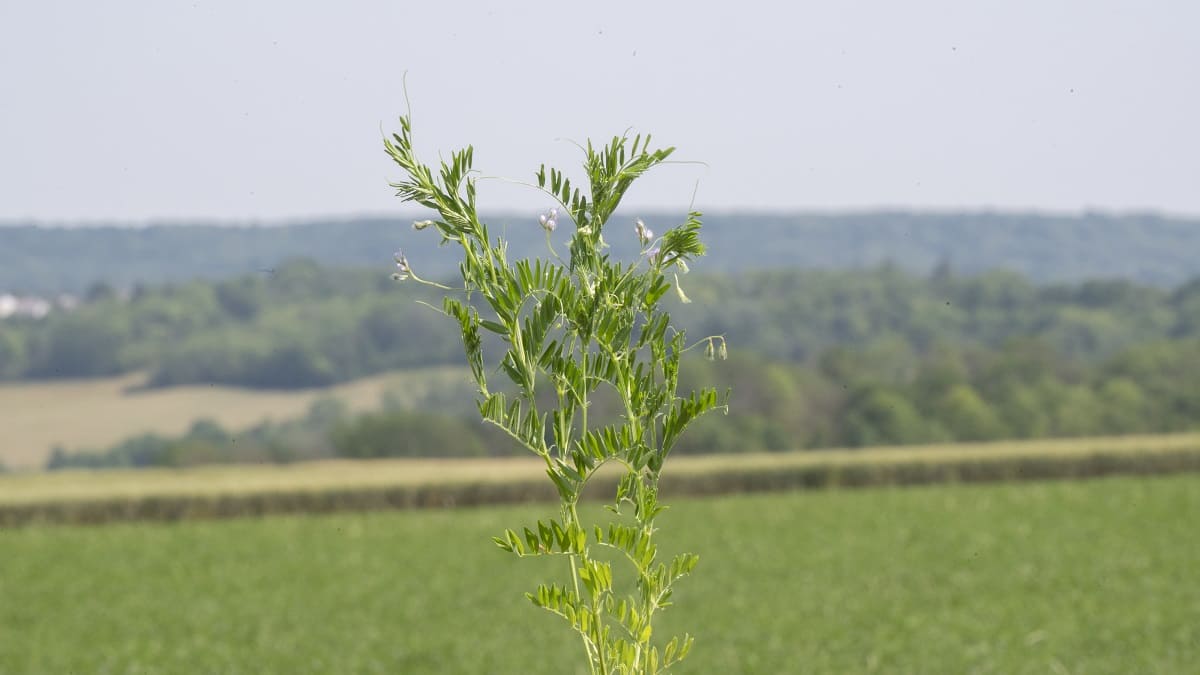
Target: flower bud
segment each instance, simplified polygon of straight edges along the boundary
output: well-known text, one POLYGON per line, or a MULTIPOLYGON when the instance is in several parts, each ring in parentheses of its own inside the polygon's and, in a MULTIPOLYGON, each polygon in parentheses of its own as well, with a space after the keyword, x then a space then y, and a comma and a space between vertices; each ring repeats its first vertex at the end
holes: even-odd
POLYGON ((423 230, 434 224, 434 220, 424 220, 420 221, 413 221, 413 229, 418 231, 423 230))
POLYGON ((709 339, 706 343, 704 355, 705 355, 705 358, 711 361, 714 360, 714 349, 713 340, 709 339))
MULTIPOLYGON (((691 301, 686 295, 680 285, 678 279, 678 274, 674 275, 675 281, 675 288, 677 295, 682 303, 687 304, 691 303, 691 301)), ((710 345, 711 348, 711 342, 710 345)))
POLYGON ((654 235, 653 231, 646 227, 645 223, 640 219, 635 219, 635 232, 640 242, 644 245, 653 240, 654 235))

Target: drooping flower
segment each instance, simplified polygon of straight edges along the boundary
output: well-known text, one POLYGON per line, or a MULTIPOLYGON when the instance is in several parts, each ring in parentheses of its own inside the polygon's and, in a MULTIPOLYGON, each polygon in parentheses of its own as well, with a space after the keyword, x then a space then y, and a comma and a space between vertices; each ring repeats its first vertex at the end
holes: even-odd
POLYGON ((397 272, 393 273, 392 278, 397 281, 402 281, 408 279, 411 275, 411 270, 408 262, 402 250, 397 250, 394 255, 394 259, 396 263, 398 270, 397 272))
POLYGON ((640 218, 635 220, 635 232, 642 245, 646 245, 653 240, 654 235, 653 231, 648 228, 640 218))
POLYGON ((675 283, 675 288, 677 295, 679 299, 682 303, 687 304, 691 303, 691 299, 687 297, 679 283, 678 274, 674 275, 675 283))
POLYGON ((556 208, 552 208, 546 213, 541 214, 538 219, 541 226, 548 232, 553 232, 557 225, 557 220, 558 212, 556 208))

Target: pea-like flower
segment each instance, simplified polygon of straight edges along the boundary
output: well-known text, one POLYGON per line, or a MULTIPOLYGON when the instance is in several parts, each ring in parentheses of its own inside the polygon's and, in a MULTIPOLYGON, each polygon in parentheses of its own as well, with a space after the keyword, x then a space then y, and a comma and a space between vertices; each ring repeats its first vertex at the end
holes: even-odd
POLYGON ((394 255, 394 259, 399 270, 392 275, 393 280, 400 281, 408 279, 411 275, 411 270, 408 262, 402 250, 397 250, 394 255))
POLYGON ((635 232, 642 245, 646 245, 653 240, 654 235, 653 231, 649 229, 641 219, 636 219, 635 224, 635 232))
POLYGON ((678 274, 674 274, 675 283, 675 287, 676 293, 680 301, 684 304, 690 304, 691 302, 690 298, 686 295, 681 286, 678 278, 678 274))
POLYGON ((541 226, 548 232, 553 232, 557 225, 557 220, 558 212, 556 208, 552 208, 546 213, 541 214, 538 219, 541 226))
POLYGON ((423 230, 434 224, 434 220, 423 220, 419 221, 413 221, 413 229, 418 231, 423 230))

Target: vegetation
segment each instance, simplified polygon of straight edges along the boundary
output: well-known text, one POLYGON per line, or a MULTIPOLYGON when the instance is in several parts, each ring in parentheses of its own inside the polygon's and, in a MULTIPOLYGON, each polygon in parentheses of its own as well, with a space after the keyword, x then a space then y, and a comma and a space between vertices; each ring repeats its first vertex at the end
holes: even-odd
POLYGON ((271 277, 253 276, 213 283, 201 282, 139 290, 127 300, 105 293, 73 312, 53 314, 48 320, 0 324, 0 333, 19 346, 11 351, 24 357, 23 365, 11 360, 3 369, 14 376, 34 379, 103 376, 135 370, 151 370, 151 386, 209 383, 280 389, 320 387, 394 369, 450 362, 457 352, 433 314, 397 294, 386 275, 367 271, 332 273, 311 263, 299 261, 279 268, 271 277))
MULTIPOLYGON (((380 270, 332 270, 301 260, 279 267, 270 275, 142 289, 126 300, 104 293, 74 312, 57 314, 41 321, 0 322, 0 377, 31 379, 103 376, 148 369, 156 386, 202 383, 261 388, 320 387, 394 369, 460 361, 454 327, 412 299, 441 304, 437 293, 415 290, 402 294, 380 270)), ((724 334, 744 352, 754 352, 774 360, 812 364, 831 346, 861 348, 902 343, 916 355, 927 355, 941 348, 1000 347, 1017 338, 1039 340, 1067 360, 1093 362, 1142 342, 1200 338, 1200 279, 1168 291, 1121 281, 1039 286, 1007 272, 966 278, 944 269, 929 277, 914 276, 889 265, 868 270, 751 272, 735 277, 689 275, 688 292, 697 302, 671 307, 683 328, 699 335, 724 334)), ((504 350, 500 339, 485 332, 484 351, 504 350)))
MULTIPOLYGON (((775 452, 798 449, 1160 433, 1200 429, 1200 394, 1193 374, 1200 371, 1200 340, 1144 343, 1095 363, 1074 363, 1038 341, 1014 341, 999 349, 941 349, 921 357, 901 342, 884 342, 866 349, 830 348, 811 364, 786 364, 736 352, 727 363, 690 359, 682 370, 682 387, 732 387, 740 394, 730 403, 733 414, 716 424, 700 419, 694 434, 680 437, 674 451, 681 454, 775 452)), ((333 415, 330 407, 306 418, 228 430, 206 423, 183 435, 152 434, 131 438, 101 450, 76 450, 56 452, 47 468, 186 466, 215 462, 256 462, 322 458, 496 456, 517 452, 501 433, 467 419, 469 394, 463 383, 447 383, 375 411, 333 415)), ((605 425, 620 416, 620 404, 614 397, 598 396, 592 406, 592 420, 605 425)))
MULTIPOLYGON (((404 173, 396 195, 431 210, 435 218, 413 223, 414 230, 433 229, 444 242, 461 246, 460 290, 420 279, 403 252, 396 252, 397 281, 411 280, 445 290, 441 311, 457 324, 476 392, 478 415, 542 461, 559 498, 558 516, 493 538, 498 547, 519 557, 563 557, 569 564, 572 584, 542 583, 525 596, 536 606, 562 618, 580 638, 591 675, 653 675, 670 670, 687 656, 695 639, 686 633, 666 639, 654 633, 655 618, 670 606, 675 583, 692 572, 700 557, 683 552, 661 563, 658 555, 659 484, 666 459, 687 427, 713 409, 726 409, 711 386, 679 395, 680 359, 692 347, 662 306, 662 297, 673 287, 682 302, 688 302, 678 279, 706 250, 699 237, 701 213, 693 212, 657 237, 640 219, 625 236, 640 243, 638 255, 626 260, 613 257, 605 240, 621 237, 610 221, 629 188, 645 173, 667 161, 674 148, 651 149, 649 136, 615 137, 606 145, 583 149, 584 186, 573 189, 565 173, 542 165, 535 178, 542 198, 558 205, 539 217, 549 255, 510 260, 506 235, 493 238, 476 209, 476 180, 471 147, 453 153, 436 173, 414 155, 410 117, 400 118, 401 130, 383 145, 404 173), (608 517, 583 520, 577 506, 592 480, 606 467, 620 472, 608 517), (618 403, 620 414, 602 421, 588 415, 601 389, 618 403), (555 250, 551 240, 560 219, 573 228, 565 260, 555 250), (483 332, 497 336, 508 347, 484 353, 483 332), (510 394, 496 388, 497 370, 506 377, 510 394)), ((727 353, 721 337, 701 338, 709 358, 727 353)))
MULTIPOLYGON (((664 549, 709 548, 703 566, 708 582, 679 589, 689 614, 663 617, 669 632, 685 621, 698 637, 693 659, 679 666, 679 673, 883 672, 1072 673, 1189 672, 1200 659, 1200 626, 1194 619, 1200 596, 1194 572, 1200 549, 1192 515, 1200 511, 1200 478, 1167 478, 808 493, 681 501, 665 514, 664 549), (720 532, 720 547, 705 543, 720 532)), ((440 511, 90 528, 34 528, 0 531, 0 672, 320 672, 572 674, 576 645, 562 642, 549 615, 511 612, 509 598, 547 572, 541 561, 509 559, 486 544, 486 536, 512 521, 545 517, 546 506, 440 511)))
MULTIPOLYGON (((709 258, 707 269, 735 273, 773 268, 867 268, 888 261, 922 275, 947 261, 960 271, 972 275, 995 269, 1008 269, 1041 283, 1115 277, 1163 287, 1177 285, 1200 274, 1195 252, 1200 249, 1200 221, 1149 214, 1117 215, 1091 212, 1077 215, 981 212, 937 213, 883 211, 851 213, 710 214, 706 221, 706 238, 717 253, 709 258)), ((47 294, 65 291, 80 294, 99 282, 121 290, 201 279, 224 279, 248 274, 265 275, 289 258, 309 258, 330 266, 385 266, 399 228, 408 226, 403 218, 364 218, 314 221, 276 226, 174 223, 141 227, 38 227, 19 223, 0 224, 0 290, 47 294), (203 256, 180 256, 179 251, 204 251, 203 256)), ((456 273, 457 259, 453 251, 418 244, 413 247, 431 278, 448 277, 456 273)), ((484 220, 499 227, 526 223, 533 214, 492 214, 484 220)), ((542 242, 517 240, 510 251, 514 258, 536 255, 542 242)), ((683 213, 640 214, 648 223, 678 220, 683 213)), ((636 255, 636 246, 613 241, 615 256, 636 255)), ((634 214, 618 214, 618 220, 632 221, 634 214)))
MULTIPOLYGON (((945 266, 924 277, 885 265, 856 271, 781 270, 687 277, 692 304, 673 304, 672 313, 692 335, 724 334, 738 347, 730 364, 693 363, 683 369, 683 386, 738 389, 729 425, 702 424, 702 431, 679 440, 678 453, 754 451, 884 444, 1165 432, 1195 429, 1200 422, 1200 394, 1188 374, 1200 371, 1200 278, 1168 291, 1118 280, 1040 286, 1008 272, 966 277, 945 266)), ((82 308, 41 320, 0 321, 0 376, 30 388, 0 387, 0 403, 15 414, 0 429, 0 457, 14 469, 41 465, 54 445, 61 446, 52 466, 183 466, 212 461, 282 461, 328 457, 497 454, 504 448, 476 424, 463 424, 463 387, 403 408, 421 412, 438 431, 428 444, 399 443, 421 425, 392 406, 365 419, 361 399, 340 423, 307 424, 298 418, 315 395, 256 394, 225 389, 168 389, 159 395, 137 390, 142 380, 105 374, 148 370, 152 387, 212 384, 294 391, 298 387, 324 387, 388 370, 459 362, 454 328, 413 298, 438 303, 436 293, 402 292, 378 270, 331 269, 298 260, 265 273, 222 281, 140 288, 126 299, 112 289, 96 288, 82 308), (78 425, 63 426, 53 403, 70 396, 78 425), (187 427, 209 417, 223 433, 186 434, 187 427), (94 406, 80 399, 86 392, 113 397, 94 406), (133 414, 120 412, 125 403, 141 407, 133 414), (68 377, 94 380, 50 383, 68 377)), ((594 400, 597 421, 620 413, 616 400, 594 400)), ((484 331, 483 352, 502 353, 506 343, 484 331)))

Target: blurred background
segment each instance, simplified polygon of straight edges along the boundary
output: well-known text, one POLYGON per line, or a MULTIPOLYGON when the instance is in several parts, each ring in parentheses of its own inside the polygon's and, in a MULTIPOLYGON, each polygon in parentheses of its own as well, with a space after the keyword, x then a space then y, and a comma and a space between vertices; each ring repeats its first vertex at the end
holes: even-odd
MULTIPOLYGON (((759 497, 729 529, 761 537, 755 557, 721 557, 713 501, 687 502, 698 523, 680 542, 709 556, 726 586, 763 569, 775 570, 749 600, 768 619, 732 626, 728 614, 751 611, 709 591, 692 672, 1177 672, 1200 657, 1195 617, 1200 601, 1182 531, 1200 509, 1193 470, 1200 467, 1200 106, 1198 6, 1184 2, 906 3, 434 3, 45 2, 0 4, 0 512, 0 634, 0 671, 187 671, 572 672, 565 639, 511 645, 505 635, 461 658, 452 617, 410 633, 426 606, 444 608, 475 573, 465 567, 425 599, 400 600, 381 553, 428 535, 447 550, 408 565, 432 573, 450 556, 500 566, 480 539, 445 541, 430 533, 456 517, 463 533, 517 516, 500 508, 384 516, 84 529, 32 524, 214 515, 187 499, 408 486, 527 477, 515 446, 479 423, 454 324, 419 304, 439 296, 389 278, 398 247, 423 278, 453 280, 456 254, 410 224, 430 214, 399 203, 388 183, 402 178, 382 150, 406 110, 427 163, 472 143, 486 220, 524 257, 545 252, 537 214, 552 206, 540 192, 499 178, 531 181, 542 162, 573 172, 586 141, 649 131, 680 160, 637 184, 605 233, 615 257, 636 257, 635 218, 661 233, 701 209, 709 252, 682 281, 693 303, 670 308, 688 334, 726 336, 730 360, 686 362, 682 386, 733 387, 729 415, 702 420, 678 446, 682 459, 780 476, 807 466, 829 485, 846 461, 882 467, 867 483, 905 483, 895 462, 959 462, 936 480, 968 476, 976 462, 990 478, 1172 472, 1180 476, 1081 486, 940 487, 909 491, 759 497), (345 591, 366 602, 353 612, 338 595, 311 599, 315 613, 288 620, 288 585, 356 576, 381 580, 345 591), (234 588, 209 605, 180 588, 213 572, 280 584, 245 606, 234 588), (33 580, 46 561, 94 549, 99 570, 33 580), (334 533, 351 558, 319 558, 290 573, 298 548, 334 533), (764 608, 776 588, 795 599, 814 584, 829 591, 785 620, 764 608), (953 594, 937 583, 982 551, 996 554, 953 594), (785 554, 763 519, 820 545, 785 554), (1113 599, 1114 614, 1083 619, 1071 609, 1113 599), (103 610, 115 596, 140 598, 118 619, 103 610), (565 656, 538 666, 514 666, 539 649, 565 656), (150 560, 136 583, 116 560, 150 560), (337 624, 325 647, 312 646, 311 630, 337 624), (184 622, 165 599, 203 608, 184 622), (815 571, 795 574, 776 561, 791 556, 815 571), (68 629, 91 636, 64 652, 68 629), (243 633, 210 628, 235 616, 243 633), (270 562, 251 565, 252 540, 270 562), (939 513, 967 510, 958 526, 939 513), (1122 574, 1135 586, 1103 586, 1122 574)), ((482 625, 531 611, 512 607, 525 567, 469 609, 482 625)), ((761 483, 741 477, 717 491, 739 493, 761 483)))

